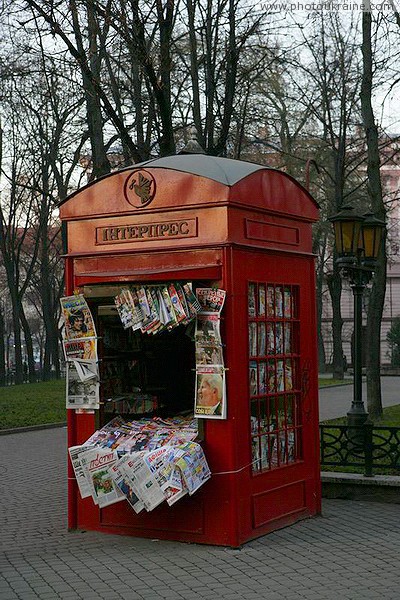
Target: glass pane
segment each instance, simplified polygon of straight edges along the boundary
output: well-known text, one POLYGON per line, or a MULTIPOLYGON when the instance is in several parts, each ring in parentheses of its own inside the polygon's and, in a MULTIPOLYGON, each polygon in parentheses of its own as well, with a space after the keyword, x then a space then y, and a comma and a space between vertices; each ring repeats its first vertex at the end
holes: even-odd
POLYGON ((283 392, 285 388, 284 369, 284 364, 283 360, 279 360, 277 361, 276 372, 276 390, 279 392, 283 392))
POLYGON ((276 287, 275 290, 275 316, 279 318, 283 317, 283 292, 281 287, 276 287))
POLYGON ((275 337, 274 324, 272 323, 267 323, 267 354, 275 354, 275 337))
POLYGON ((257 376, 257 364, 255 361, 251 361, 249 365, 249 372, 250 392, 250 396, 252 396, 257 395, 258 391, 257 376))
POLYGON ((275 361, 273 360, 269 360, 267 364, 267 389, 268 393, 274 393, 276 390, 276 380, 275 365, 275 361))
POLYGON ((248 293, 248 313, 249 317, 255 317, 256 315, 256 286, 254 283, 250 283, 252 284, 249 284, 248 293))
POLYGON ((284 369, 284 373, 285 381, 284 385, 285 391, 291 391, 293 388, 293 375, 291 359, 286 359, 284 369))
POLYGON ((249 350, 250 356, 256 356, 257 354, 257 325, 255 322, 251 322, 250 324, 249 322, 249 350))
POLYGON ((258 380, 259 384, 258 391, 259 394, 264 394, 267 392, 266 369, 266 363, 264 362, 260 362, 258 368, 259 366, 259 376, 258 380))
POLYGON ((273 318, 275 315, 275 300, 274 287, 272 286, 268 286, 267 289, 267 304, 266 308, 267 312, 267 317, 273 318))
POLYGON ((253 471, 257 471, 261 469, 260 456, 260 442, 258 437, 253 437, 252 440, 252 465, 253 471))
POLYGON ((266 353, 266 326, 265 322, 260 322, 262 323, 258 323, 258 354, 263 357, 266 353))
POLYGON ((283 334, 283 324, 281 323, 276 323, 275 326, 275 333, 276 331, 275 340, 275 354, 283 354, 283 347, 284 343, 283 334))
POLYGON ((258 316, 260 317, 265 315, 266 307, 266 294, 265 287, 264 283, 259 285, 258 296, 259 301, 258 304, 258 316))
POLYGON ((259 432, 259 410, 258 401, 252 401, 251 404, 251 433, 252 435, 260 433, 259 432))
POLYGON ((290 354, 292 351, 292 324, 289 322, 285 322, 284 325, 284 349, 283 349, 285 354, 290 354))
POLYGON ((290 288, 285 288, 284 291, 284 317, 287 318, 291 318, 292 316, 292 294, 290 288))

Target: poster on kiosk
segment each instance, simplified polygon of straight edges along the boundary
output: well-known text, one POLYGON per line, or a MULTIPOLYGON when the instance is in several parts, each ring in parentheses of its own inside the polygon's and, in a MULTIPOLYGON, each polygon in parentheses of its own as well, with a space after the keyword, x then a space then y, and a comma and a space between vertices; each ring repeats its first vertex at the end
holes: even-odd
POLYGON ((59 205, 65 232, 65 296, 61 299, 64 355, 67 367, 69 528, 236 547, 249 540, 320 512, 320 500, 314 262, 311 241, 311 226, 318 218, 318 206, 310 194, 289 175, 262 165, 192 153, 156 159, 109 174, 76 191, 59 205))

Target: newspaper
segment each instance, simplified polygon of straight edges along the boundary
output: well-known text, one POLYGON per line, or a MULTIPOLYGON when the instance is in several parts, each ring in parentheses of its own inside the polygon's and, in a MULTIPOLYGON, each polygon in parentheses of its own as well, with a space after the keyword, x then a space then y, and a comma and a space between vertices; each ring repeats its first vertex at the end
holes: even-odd
POLYGON ((99 380, 92 378, 88 380, 82 381, 74 362, 67 362, 66 391, 66 409, 90 409, 94 410, 99 408, 99 380))
POLYGON ((125 459, 120 465, 121 471, 127 479, 135 493, 143 503, 146 510, 151 511, 164 501, 165 496, 155 476, 151 471, 146 463, 140 457, 133 454, 125 459))
POLYGON ((144 509, 144 504, 139 499, 125 474, 122 471, 120 467, 120 462, 111 466, 111 475, 114 482, 118 487, 124 495, 128 502, 137 514, 144 509))
POLYGON ((86 472, 82 465, 81 460, 81 454, 89 449, 88 446, 83 446, 73 446, 68 449, 71 462, 81 497, 83 498, 90 497, 92 494, 88 479, 86 475, 86 472))
POLYGON ((125 499, 125 496, 120 489, 114 482, 110 469, 118 460, 118 456, 117 452, 109 449, 94 448, 92 449, 87 449, 80 454, 81 463, 86 475, 90 487, 93 500, 100 508, 110 505, 125 499))
POLYGON ((75 359, 72 361, 80 379, 83 382, 88 381, 94 379, 99 379, 98 364, 96 360, 92 359, 84 360, 86 359, 75 359))

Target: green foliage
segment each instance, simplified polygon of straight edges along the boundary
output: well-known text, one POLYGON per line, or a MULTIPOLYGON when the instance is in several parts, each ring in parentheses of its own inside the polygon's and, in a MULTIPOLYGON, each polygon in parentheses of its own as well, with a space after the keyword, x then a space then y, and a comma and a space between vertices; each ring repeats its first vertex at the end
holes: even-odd
POLYGON ((390 350, 389 355, 391 359, 391 367, 400 367, 400 318, 398 315, 393 321, 391 327, 386 336, 387 340, 390 350))
POLYGON ((52 380, 54 381, 9 386, 0 388, 0 429, 6 429, 54 423, 61 423, 66 421, 65 395, 65 380, 52 380))

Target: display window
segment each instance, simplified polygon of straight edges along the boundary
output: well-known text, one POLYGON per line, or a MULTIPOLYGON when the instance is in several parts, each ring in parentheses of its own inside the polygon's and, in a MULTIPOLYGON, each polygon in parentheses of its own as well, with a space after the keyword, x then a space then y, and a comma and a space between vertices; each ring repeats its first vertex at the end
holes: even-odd
POLYGON ((300 415, 299 358, 299 286, 266 282, 248 282, 248 326, 249 348, 249 389, 251 428, 252 466, 253 474, 291 464, 302 459, 302 427, 300 415))

